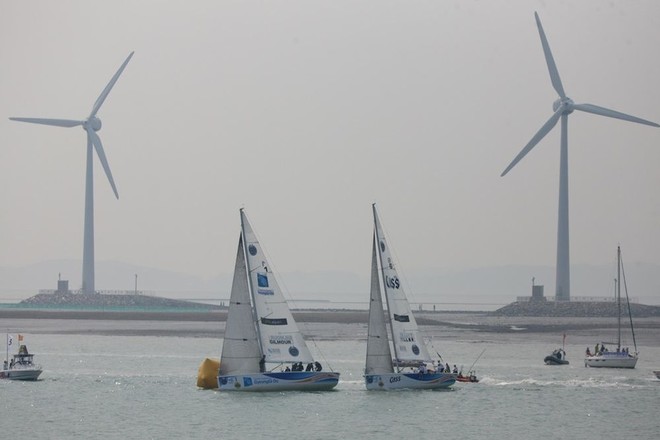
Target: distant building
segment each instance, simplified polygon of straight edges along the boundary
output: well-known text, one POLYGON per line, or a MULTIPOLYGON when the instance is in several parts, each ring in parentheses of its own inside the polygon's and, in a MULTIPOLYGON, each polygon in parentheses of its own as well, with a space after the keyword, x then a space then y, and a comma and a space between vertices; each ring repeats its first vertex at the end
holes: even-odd
POLYGON ((69 293, 69 281, 67 280, 58 280, 57 289, 56 293, 59 294, 65 294, 69 293))
POLYGON ((546 300, 544 296, 544 286, 542 285, 533 285, 532 288, 532 294, 531 301, 536 302, 541 302, 546 300))

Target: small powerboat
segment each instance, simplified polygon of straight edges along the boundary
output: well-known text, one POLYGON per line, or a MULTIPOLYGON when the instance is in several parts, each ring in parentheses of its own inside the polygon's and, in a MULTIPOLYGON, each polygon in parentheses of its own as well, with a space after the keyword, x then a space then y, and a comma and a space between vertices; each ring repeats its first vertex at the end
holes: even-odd
POLYGON ((566 358, 566 352, 562 349, 556 349, 549 355, 544 358, 545 365, 566 365, 570 363, 566 358))
POLYGON ((33 363, 33 354, 28 353, 26 345, 20 345, 18 353, 13 355, 10 361, 8 358, 4 362, 3 368, 0 372, 0 379, 32 381, 37 380, 42 371, 41 367, 33 363))
POLYGON ((456 379, 458 382, 471 383, 478 383, 479 381, 474 370, 470 370, 467 375, 463 375, 461 371, 457 376, 456 379))
POLYGON ((660 378, 660 370, 656 371, 653 371, 653 372, 659 380, 660 378))

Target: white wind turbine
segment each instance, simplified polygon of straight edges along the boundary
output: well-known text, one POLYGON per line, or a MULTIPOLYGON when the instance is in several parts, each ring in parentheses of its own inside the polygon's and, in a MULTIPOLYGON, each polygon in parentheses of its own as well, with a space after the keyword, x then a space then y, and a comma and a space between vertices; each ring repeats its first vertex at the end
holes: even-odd
POLYGON ((84 245, 83 252, 83 268, 82 293, 95 293, 94 272, 94 227, 93 204, 93 154, 92 147, 94 147, 115 195, 119 199, 118 194, 106 156, 100 138, 96 132, 100 130, 102 126, 101 120, 96 116, 102 105, 133 55, 132 51, 106 86, 94 104, 91 112, 86 120, 51 119, 12 117, 10 120, 69 128, 81 125, 87 134, 86 182, 85 191, 84 245))
POLYGON ((556 280, 556 300, 570 300, 569 220, 568 187, 568 153, 567 130, 568 115, 576 110, 603 116, 659 127, 656 123, 591 104, 576 104, 566 95, 546 37, 538 15, 535 11, 535 16, 552 84, 559 97, 553 104, 554 113, 513 160, 500 176, 506 175, 525 155, 531 151, 556 124, 561 119, 560 181, 559 186, 558 221, 556 280))

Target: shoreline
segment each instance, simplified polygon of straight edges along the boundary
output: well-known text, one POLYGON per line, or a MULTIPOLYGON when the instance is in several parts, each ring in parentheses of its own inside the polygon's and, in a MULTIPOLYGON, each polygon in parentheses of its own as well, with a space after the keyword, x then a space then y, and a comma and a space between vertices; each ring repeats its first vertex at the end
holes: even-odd
MULTIPOLYGON (((155 312, 135 311, 129 312, 107 311, 73 311, 0 309, 0 318, 4 328, 23 333, 116 336, 147 336, 223 338, 227 311, 191 312, 155 312)), ((562 334, 569 334, 572 341, 593 341, 616 334, 616 321, 610 318, 540 317, 520 317, 498 316, 488 312, 468 312, 439 311, 435 312, 416 312, 415 317, 425 335, 466 341, 483 340, 521 340, 530 339, 548 341, 560 341, 562 334)), ((368 312, 360 310, 294 310, 293 314, 304 337, 319 340, 360 340, 366 338, 368 312)), ((660 317, 634 319, 638 343, 650 346, 660 346, 660 317)))

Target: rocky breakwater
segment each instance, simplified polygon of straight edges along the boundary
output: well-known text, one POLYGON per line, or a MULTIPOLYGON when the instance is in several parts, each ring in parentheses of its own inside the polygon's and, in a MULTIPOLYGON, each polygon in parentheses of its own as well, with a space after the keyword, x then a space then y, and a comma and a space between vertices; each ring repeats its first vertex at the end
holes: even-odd
POLYGON ((147 295, 123 294, 105 294, 53 293, 41 293, 20 302, 19 305, 29 307, 42 307, 52 309, 114 309, 131 308, 154 309, 166 309, 213 310, 222 309, 219 306, 147 295))
MULTIPOLYGON (((617 317, 619 313, 618 305, 614 302, 573 302, 541 301, 529 301, 527 302, 515 302, 501 308, 493 312, 493 315, 501 316, 520 317, 524 316, 531 317, 617 317)), ((648 317, 660 317, 660 307, 640 304, 630 304, 630 306, 633 317, 641 318, 648 317)), ((628 316, 628 309, 626 305, 622 304, 620 313, 624 316, 628 316)))

